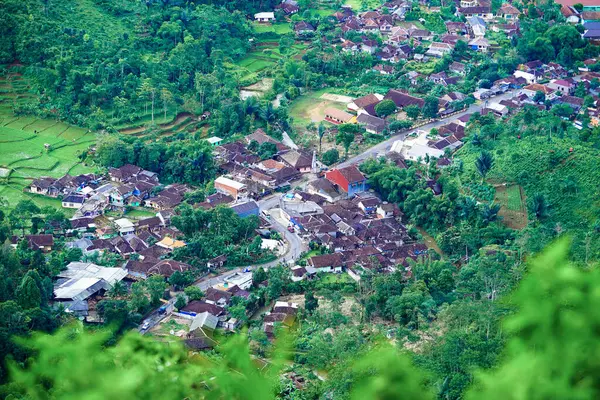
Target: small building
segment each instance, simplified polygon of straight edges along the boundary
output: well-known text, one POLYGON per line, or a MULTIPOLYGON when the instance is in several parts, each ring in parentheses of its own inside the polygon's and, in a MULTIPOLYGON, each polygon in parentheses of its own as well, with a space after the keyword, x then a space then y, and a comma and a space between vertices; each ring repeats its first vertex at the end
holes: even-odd
POLYGON ((381 134, 386 127, 386 123, 384 119, 364 113, 360 113, 357 118, 357 123, 363 126, 367 132, 374 134, 381 134))
POLYGON ((174 239, 168 236, 165 236, 162 240, 156 243, 156 245, 165 249, 172 251, 177 248, 185 247, 186 245, 184 241, 174 239))
POLYGON ((134 223, 130 220, 126 218, 121 218, 114 221, 114 222, 120 235, 123 236, 136 233, 135 232, 135 227, 134 223))
POLYGON ((353 115, 341 110, 332 107, 325 109, 325 120, 332 123, 337 125, 340 124, 353 123, 355 119, 353 115))
POLYGON ((78 209, 82 207, 86 199, 85 196, 73 193, 71 193, 62 199, 62 207, 65 208, 69 208, 78 209))
POLYGON ((244 218, 252 215, 259 216, 260 208, 257 202, 252 200, 245 202, 236 204, 231 206, 231 208, 239 217, 244 218))
POLYGON ((236 200, 247 197, 247 189, 245 184, 223 176, 219 176, 214 182, 214 186, 216 191, 220 193, 228 195, 232 197, 236 200))
POLYGON ((205 139, 212 147, 220 146, 223 140, 224 139, 215 136, 205 139))
POLYGON ((308 265, 313 268, 318 272, 334 272, 341 273, 343 268, 343 261, 341 253, 334 253, 332 254, 326 254, 310 257, 308 261, 308 265))
POLYGON ((254 14, 254 19, 259 22, 262 23, 274 22, 275 18, 274 12, 262 12, 254 14))
POLYGON ((40 250, 45 253, 49 252, 52 250, 54 243, 53 235, 49 234, 39 234, 37 235, 26 235, 25 238, 28 244, 29 249, 34 250, 40 250))
POLYGON ((348 195, 348 197, 352 197, 356 194, 367 190, 367 181, 365 177, 356 166, 352 165, 347 167, 336 169, 326 172, 325 177, 327 180, 336 185, 348 195))
POLYGON ((483 37, 477 37, 469 42, 468 44, 472 50, 480 52, 487 53, 489 50, 490 44, 488 40, 483 37))

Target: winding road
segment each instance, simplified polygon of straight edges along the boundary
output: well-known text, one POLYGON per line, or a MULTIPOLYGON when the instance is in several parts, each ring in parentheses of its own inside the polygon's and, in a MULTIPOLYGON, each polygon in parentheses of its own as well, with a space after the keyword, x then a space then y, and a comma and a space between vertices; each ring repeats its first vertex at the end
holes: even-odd
MULTIPOLYGON (((465 115, 481 111, 489 101, 499 102, 500 101, 512 98, 520 89, 514 89, 497 96, 492 97, 481 103, 477 104, 473 104, 466 110, 448 117, 440 119, 417 128, 415 129, 426 131, 439 127, 465 115)), ((405 132, 392 136, 388 139, 366 150, 362 153, 352 157, 338 165, 339 168, 362 163, 366 159, 375 157, 379 154, 385 153, 396 140, 403 140, 410 131, 405 132)))

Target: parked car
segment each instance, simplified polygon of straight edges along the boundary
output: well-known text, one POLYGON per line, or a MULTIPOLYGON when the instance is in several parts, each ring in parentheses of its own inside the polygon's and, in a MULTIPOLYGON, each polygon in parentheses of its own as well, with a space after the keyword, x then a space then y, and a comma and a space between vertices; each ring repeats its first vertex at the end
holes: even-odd
POLYGON ((146 330, 150 327, 150 323, 149 322, 145 322, 142 326, 142 330, 146 330))

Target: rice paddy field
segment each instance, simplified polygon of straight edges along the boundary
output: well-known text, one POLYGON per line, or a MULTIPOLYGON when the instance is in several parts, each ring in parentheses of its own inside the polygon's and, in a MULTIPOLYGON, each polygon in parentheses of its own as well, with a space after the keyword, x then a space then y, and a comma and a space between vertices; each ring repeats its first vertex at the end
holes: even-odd
POLYGON ((96 142, 95 134, 86 129, 74 126, 58 121, 37 118, 33 116, 18 116, 13 113, 13 107, 30 99, 32 95, 28 93, 27 82, 21 78, 19 74, 14 73, 8 76, 0 77, 0 197, 7 199, 10 208, 21 200, 30 198, 40 206, 51 206, 60 207, 60 200, 25 193, 23 189, 30 184, 33 179, 43 176, 59 177, 67 173, 74 175, 93 171, 93 168, 83 165, 78 156, 96 142))

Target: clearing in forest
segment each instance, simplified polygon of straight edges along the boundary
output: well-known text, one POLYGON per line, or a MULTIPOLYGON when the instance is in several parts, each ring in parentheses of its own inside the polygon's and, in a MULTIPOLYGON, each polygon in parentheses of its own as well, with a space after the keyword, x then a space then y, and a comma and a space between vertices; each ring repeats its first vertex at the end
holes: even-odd
POLYGON ((522 229, 526 227, 528 222, 526 203, 525 195, 521 186, 517 185, 496 185, 496 191, 495 200, 501 207, 499 214, 503 219, 504 224, 508 227, 514 229, 522 229))

